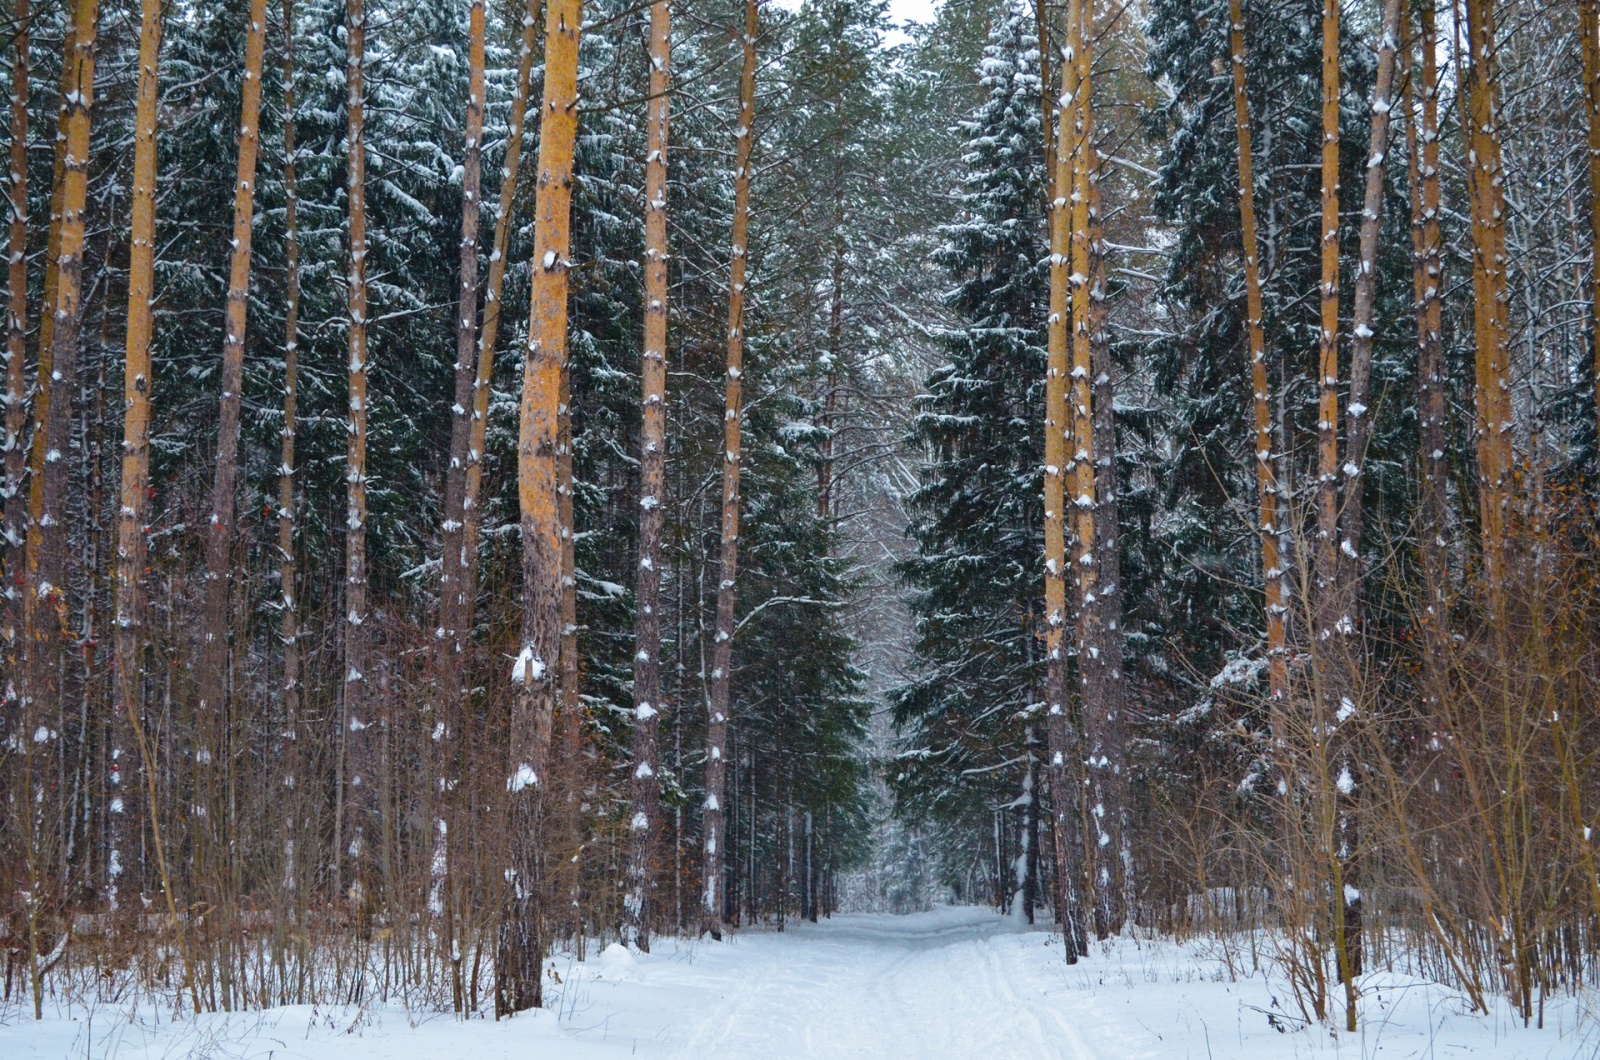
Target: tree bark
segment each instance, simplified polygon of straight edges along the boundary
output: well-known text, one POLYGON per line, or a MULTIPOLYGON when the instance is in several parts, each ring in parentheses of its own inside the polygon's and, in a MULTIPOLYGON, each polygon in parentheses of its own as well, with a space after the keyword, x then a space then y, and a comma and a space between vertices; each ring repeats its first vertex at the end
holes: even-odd
MULTIPOLYGON (((279 571, 281 639, 284 654, 282 675, 283 723, 281 747, 284 790, 292 794, 300 777, 300 678, 297 567, 295 551, 296 505, 295 491, 298 389, 298 323, 301 289, 295 130, 297 103, 294 62, 294 0, 283 0, 284 163, 286 304, 285 311, 283 423, 280 433, 277 540, 279 571)), ((301 845, 298 802, 292 802, 293 810, 286 818, 285 881, 287 890, 297 890, 296 858, 301 845)))
POLYGON ((627 931, 639 949, 648 953, 651 924, 659 792, 657 747, 660 709, 660 552, 665 486, 665 358, 668 312, 666 196, 670 74, 670 15, 666 0, 652 3, 650 22, 650 70, 647 139, 644 289, 645 302, 642 371, 643 392, 638 577, 636 596, 636 650, 634 662, 634 710, 631 851, 624 907, 627 931))
POLYGON ((1279 546, 1278 485, 1273 456, 1274 428, 1268 378, 1255 206, 1251 127, 1247 89, 1242 0, 1230 0, 1230 43, 1234 106, 1239 156, 1239 202, 1246 291, 1246 322, 1254 407, 1256 476, 1267 638, 1270 695, 1273 706, 1272 729, 1275 744, 1283 740, 1282 710, 1287 694, 1287 657, 1285 623, 1288 607, 1288 583, 1279 546))
POLYGON ((1103 940, 1119 928, 1123 878, 1118 837, 1121 814, 1121 717, 1107 693, 1107 667, 1101 575, 1094 380, 1104 358, 1102 325, 1101 234, 1098 183, 1099 162, 1094 142, 1092 83, 1094 29, 1092 0, 1076 0, 1068 7, 1069 41, 1076 73, 1074 150, 1072 154, 1072 213, 1071 274, 1072 351, 1069 401, 1072 430, 1067 468, 1074 519, 1073 563, 1077 587, 1077 635, 1081 715, 1087 752, 1085 761, 1087 820, 1094 830, 1088 844, 1095 934, 1103 940))
POLYGON ((1344 495, 1340 516, 1342 527, 1340 547, 1347 569, 1342 578, 1345 594, 1346 618, 1352 621, 1358 608, 1364 514, 1364 473, 1371 423, 1368 406, 1373 348, 1377 283, 1376 263, 1381 225, 1400 14, 1400 0, 1385 0, 1374 91, 1353 306, 1349 397, 1346 412, 1346 451, 1344 495))
POLYGON ((732 645, 735 626, 740 492, 742 393, 744 334, 743 319, 747 255, 749 201, 759 9, 757 0, 745 0, 739 115, 736 131, 735 188, 730 259, 729 309, 726 352, 720 570, 707 731, 706 770, 706 799, 703 813, 704 853, 702 910, 705 927, 715 940, 721 939, 724 898, 722 891, 725 838, 725 788, 728 716, 731 708, 732 645))
MULTIPOLYGON (((1411 78, 1405 84, 1413 251, 1413 283, 1418 346, 1417 363, 1419 432, 1421 476, 1418 537, 1425 583, 1424 622, 1430 656, 1443 650, 1439 639, 1447 625, 1448 562, 1447 557, 1448 486, 1445 373, 1442 333, 1442 246, 1440 208, 1437 36, 1434 0, 1419 2, 1421 112, 1419 133, 1411 78)), ((1411 48, 1402 50, 1409 57, 1411 48)))
POLYGON ((16 0, 14 11, 16 26, 13 43, 11 136, 8 186, 9 238, 4 435, 0 447, 4 451, 3 525, 0 529, 0 547, 4 561, 0 600, 5 609, 0 621, 0 657, 6 660, 9 673, 16 673, 21 602, 19 588, 26 523, 25 498, 21 490, 25 463, 24 440, 27 406, 27 387, 25 374, 27 311, 28 170, 27 149, 29 126, 31 19, 29 0, 16 0))
MULTIPOLYGON (((109 784, 112 795, 108 808, 108 904, 113 911, 120 907, 119 885, 137 841, 136 786, 128 782, 133 761, 128 740, 143 708, 143 672, 142 581, 145 563, 152 374, 151 349, 159 83, 158 60, 162 27, 160 0, 144 0, 141 7, 134 145, 134 165, 125 350, 123 439, 114 582, 114 689, 109 784)), ((154 762, 141 762, 142 769, 154 770, 154 762)))
POLYGON ((1466 5, 1469 63, 1464 75, 1473 271, 1477 433, 1481 550, 1490 619, 1497 624, 1504 618, 1506 520, 1509 516, 1512 464, 1512 416, 1509 394, 1509 296, 1506 269, 1505 200, 1496 75, 1496 30, 1491 0, 1468 0, 1466 5))
MULTIPOLYGON (((370 858, 365 850, 366 828, 376 807, 378 735, 366 732, 378 721, 367 705, 367 646, 366 477, 368 337, 367 241, 365 195, 364 77, 366 23, 362 0, 347 0, 346 25, 348 271, 347 280, 348 415, 345 613, 344 620, 344 672, 340 736, 342 776, 337 797, 350 805, 335 808, 335 863, 347 855, 351 860, 351 895, 359 904, 370 886, 370 858), (346 847, 341 830, 348 824, 349 843, 346 847)), ((335 871, 336 890, 341 876, 335 871)))
POLYGON ((217 776, 228 753, 225 717, 228 667, 229 592, 235 525, 244 352, 248 315, 266 13, 266 0, 251 0, 246 38, 235 190, 216 461, 206 539, 205 607, 196 679, 198 701, 194 750, 196 802, 208 811, 199 829, 203 860, 218 841, 225 814, 218 800, 217 776))
POLYGON ((560 613, 562 545, 558 507, 557 444, 561 374, 568 348, 568 280, 574 143, 577 125, 577 61, 582 17, 580 0, 551 0, 546 9, 544 98, 541 117, 530 321, 520 409, 518 480, 523 549, 523 647, 512 674, 514 687, 509 760, 513 765, 507 782, 510 837, 508 884, 497 943, 496 1015, 507 1015, 541 1004, 543 936, 538 824, 542 781, 549 753, 561 635, 560 613))
POLYGON ((1589 164, 1591 247, 1591 308, 1592 318, 1591 351, 1596 392, 1597 438, 1597 452, 1600 452, 1600 5, 1594 0, 1579 0, 1578 11, 1583 68, 1585 109, 1587 122, 1586 143, 1589 164))
MULTIPOLYGON (((1082 950, 1083 931, 1078 903, 1077 776, 1078 739, 1068 710, 1070 691, 1069 665, 1065 645, 1066 611, 1066 562, 1065 467, 1067 459, 1067 380, 1069 353, 1070 265, 1072 218, 1067 198, 1057 193, 1050 200, 1050 291, 1047 324, 1047 362, 1044 428, 1045 618, 1047 732, 1057 893, 1054 903, 1062 926, 1066 960, 1074 964, 1082 950)), ((1056 169, 1049 183, 1057 191, 1071 187, 1073 159, 1077 151, 1076 103, 1077 68, 1069 56, 1061 65, 1061 87, 1056 124, 1056 169)))
POLYGON ((1337 590, 1339 567, 1336 549, 1338 514, 1338 487, 1339 365, 1338 350, 1339 310, 1339 106, 1341 87, 1339 66, 1340 0, 1324 0, 1322 24, 1322 93, 1320 295, 1318 453, 1316 499, 1317 520, 1315 569, 1314 634, 1320 644, 1329 645, 1337 620, 1337 590))
POLYGON ((457 723, 455 712, 462 700, 461 657, 467 632, 462 626, 465 558, 463 548, 464 504, 476 364, 478 273, 478 234, 481 206, 480 201, 485 69, 485 0, 472 0, 469 9, 469 66, 468 99, 464 126, 465 144, 462 162, 462 215, 459 252, 455 366, 451 442, 446 476, 440 597, 440 681, 451 688, 444 699, 451 707, 439 721, 450 731, 457 723))

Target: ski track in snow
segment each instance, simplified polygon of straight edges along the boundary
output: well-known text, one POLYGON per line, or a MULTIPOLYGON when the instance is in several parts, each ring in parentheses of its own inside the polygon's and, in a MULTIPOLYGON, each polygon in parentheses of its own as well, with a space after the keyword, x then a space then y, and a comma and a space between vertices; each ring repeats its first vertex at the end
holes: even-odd
POLYGON ((1101 947, 1073 967, 1064 964, 1059 937, 982 909, 947 908, 910 916, 846 915, 815 925, 791 922, 785 930, 746 930, 721 943, 658 939, 654 953, 636 956, 615 945, 581 963, 564 954, 553 958, 547 1009, 497 1023, 405 1009, 396 1002, 356 1008, 293 1006, 254 1013, 209 1015, 175 1022, 145 999, 136 1014, 108 1005, 50 1009, 41 1024, 15 1006, 0 1009, 0 1057, 10 1060, 39 1057, 152 1058, 209 1057, 260 1060, 523 1060, 640 1056, 677 1060, 810 1060, 816 1058, 1067 1060, 1432 1060, 1451 1056, 1497 1060, 1571 1060, 1600 1057, 1600 1035, 1586 999, 1551 999, 1545 1030, 1525 1030, 1502 1005, 1491 1017, 1468 1016, 1452 991, 1415 980, 1374 973, 1364 984, 1362 1031, 1352 1037, 1320 1027, 1279 1034, 1266 1020, 1269 1009, 1294 1017, 1284 982, 1242 972, 1250 966, 1248 938, 1233 954, 1240 977, 1227 975, 1216 944, 1123 941, 1101 947))

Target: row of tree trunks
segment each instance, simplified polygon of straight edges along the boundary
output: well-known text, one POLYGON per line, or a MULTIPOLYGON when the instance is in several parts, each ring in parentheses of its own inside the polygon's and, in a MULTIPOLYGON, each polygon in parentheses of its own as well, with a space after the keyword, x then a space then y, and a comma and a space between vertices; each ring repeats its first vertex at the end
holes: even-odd
POLYGON ((670 16, 666 0, 655 0, 650 15, 650 96, 647 111, 645 197, 644 330, 641 372, 643 391, 640 468, 640 508, 635 653, 631 849, 624 906, 626 931, 640 950, 648 952, 658 817, 659 786, 657 749, 660 709, 660 551, 665 499, 665 361, 668 314, 666 204, 668 132, 668 94, 670 86, 670 16))
POLYGON ((735 160, 735 190, 732 226, 724 414, 724 448, 719 580, 708 717, 705 776, 706 796, 703 814, 703 914, 705 930, 720 941, 725 897, 722 892, 725 827, 727 729, 730 710, 739 531, 742 392, 744 333, 743 323, 756 65, 759 12, 757 0, 746 0, 735 160))
POLYGON ((496 953, 496 1012, 505 1016, 540 1004, 543 946, 539 817, 557 690, 557 665, 562 637, 560 618, 562 543, 559 521, 557 450, 561 378, 567 355, 568 292, 573 158, 578 113, 577 63, 582 13, 580 0, 552 0, 546 7, 544 92, 541 119, 530 320, 521 399, 518 453, 518 488, 523 550, 523 646, 515 666, 507 784, 510 850, 505 897, 496 953))

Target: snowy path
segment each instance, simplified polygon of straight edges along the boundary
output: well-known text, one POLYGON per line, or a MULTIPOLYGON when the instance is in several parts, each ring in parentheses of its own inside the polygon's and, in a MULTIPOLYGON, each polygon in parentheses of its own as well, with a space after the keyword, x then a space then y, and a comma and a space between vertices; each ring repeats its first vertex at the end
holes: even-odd
POLYGON ((1220 950, 1123 942, 1071 968, 1062 961, 1059 941, 1045 930, 1024 930, 984 909, 944 909, 907 917, 856 915, 774 931, 746 931, 723 943, 666 941, 642 958, 615 947, 581 964, 558 957, 549 1009, 498 1023, 410 1011, 395 1003, 363 1010, 298 1007, 172 1022, 145 1003, 135 1016, 111 1007, 61 1009, 37 1025, 16 1009, 0 1009, 0 1057, 10 1060, 35 1057, 166 1058, 197 1056, 259 1060, 553 1060, 624 1057, 766 1060, 829 1058, 1056 1060, 1343 1060, 1472 1057, 1488 1060, 1575 1060, 1600 1056, 1600 1028, 1570 999, 1549 1006, 1546 1030, 1524 1030, 1502 1009, 1490 1018, 1465 1015, 1450 991, 1394 976, 1373 975, 1365 985, 1363 1030, 1353 1037, 1315 1028, 1280 1034, 1267 1018, 1284 986, 1248 970, 1248 941, 1232 956, 1237 975, 1229 975, 1220 950))

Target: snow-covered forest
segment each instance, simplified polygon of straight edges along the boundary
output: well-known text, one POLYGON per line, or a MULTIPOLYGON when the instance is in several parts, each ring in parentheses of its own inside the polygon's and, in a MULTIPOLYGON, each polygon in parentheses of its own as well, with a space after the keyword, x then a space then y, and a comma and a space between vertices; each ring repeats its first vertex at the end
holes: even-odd
MULTIPOLYGON (((1257 1027, 1337 1043, 1397 1019, 1396 984, 1425 984, 1468 1026, 1551 1028, 1528 1047, 1583 1056, 1600 969, 1600 444, 1600 0, 943 0, 924 22, 894 22, 880 0, 9 0, 0 70, 10 105, 0 617, 0 1024, 140 1003, 182 1019, 287 1007, 386 1005, 471 1019, 577 1006, 596 982, 668 975, 666 954, 696 954, 733 989, 766 966, 904 970, 958 984, 968 961, 1039 1033, 945 1037, 924 1056, 995 1049, 1098 1056, 1082 997, 1042 1007, 1029 983, 1156 982, 1149 960, 1253 983, 1257 1027)), ((684 1055, 778 1055, 717 1029, 722 1012, 668 1036, 684 1055)))

